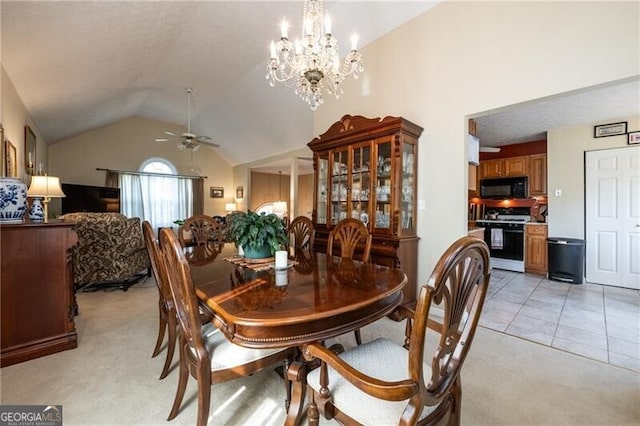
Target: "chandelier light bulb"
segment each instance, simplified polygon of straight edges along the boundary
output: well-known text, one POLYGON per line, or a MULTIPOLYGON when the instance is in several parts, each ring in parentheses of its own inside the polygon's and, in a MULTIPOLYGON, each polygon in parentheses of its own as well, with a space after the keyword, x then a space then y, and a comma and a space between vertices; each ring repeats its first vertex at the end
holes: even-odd
POLYGON ((270 57, 267 67, 268 71, 266 77, 272 87, 278 82, 287 84, 294 87, 294 91, 314 110, 323 103, 323 92, 326 91, 337 98, 343 93, 342 84, 346 77, 352 75, 355 79, 364 69, 361 54, 357 51, 358 37, 355 33, 351 36, 351 49, 341 62, 339 54, 338 41, 332 34, 332 20, 328 14, 324 14, 322 0, 305 0, 302 24, 302 33, 294 42, 290 41, 288 31, 289 27, 287 22, 284 18, 280 24, 281 37, 279 41, 272 41, 270 45, 270 57))

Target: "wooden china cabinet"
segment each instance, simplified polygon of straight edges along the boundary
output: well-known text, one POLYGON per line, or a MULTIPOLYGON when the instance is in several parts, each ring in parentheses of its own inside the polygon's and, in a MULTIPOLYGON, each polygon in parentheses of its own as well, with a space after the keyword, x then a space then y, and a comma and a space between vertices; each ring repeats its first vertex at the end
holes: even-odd
POLYGON ((373 262, 401 268, 409 280, 404 290, 404 304, 415 302, 417 278, 417 256, 418 238, 416 234, 417 141, 424 129, 400 117, 370 118, 346 115, 325 132, 307 144, 314 153, 314 195, 313 222, 316 232, 314 248, 319 251, 326 252, 329 231, 341 220, 349 217, 356 218, 366 224, 373 237, 371 256, 373 262))

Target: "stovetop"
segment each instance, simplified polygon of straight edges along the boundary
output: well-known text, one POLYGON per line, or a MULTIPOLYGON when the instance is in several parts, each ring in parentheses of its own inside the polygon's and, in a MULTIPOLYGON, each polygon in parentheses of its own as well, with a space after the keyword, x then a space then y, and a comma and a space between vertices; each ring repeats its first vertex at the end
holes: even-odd
POLYGON ((502 216, 498 216, 498 219, 480 219, 475 222, 480 223, 495 223, 516 224, 522 224, 526 223, 530 221, 530 217, 528 216, 504 215, 502 216))

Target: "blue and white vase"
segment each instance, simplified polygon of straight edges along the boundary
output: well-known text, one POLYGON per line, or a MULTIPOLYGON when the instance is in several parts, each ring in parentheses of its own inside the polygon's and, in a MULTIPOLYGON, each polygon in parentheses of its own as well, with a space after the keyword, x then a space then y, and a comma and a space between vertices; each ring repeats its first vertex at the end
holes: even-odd
POLYGON ((33 198, 29 212, 29 218, 33 221, 42 221, 45 219, 44 208, 41 198, 33 198))
POLYGON ((27 209, 27 185, 18 178, 6 177, 0 177, 0 223, 18 223, 22 222, 23 217, 27 209))

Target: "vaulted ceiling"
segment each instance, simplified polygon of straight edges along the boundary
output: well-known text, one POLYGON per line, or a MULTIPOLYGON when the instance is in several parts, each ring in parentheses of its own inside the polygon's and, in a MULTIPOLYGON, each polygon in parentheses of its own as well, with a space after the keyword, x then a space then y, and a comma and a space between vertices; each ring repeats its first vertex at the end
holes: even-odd
MULTIPOLYGON (((138 116, 186 125, 186 87, 193 88, 191 123, 195 133, 212 137, 220 154, 231 164, 244 163, 297 148, 313 138, 312 110, 286 86, 270 88, 265 78, 269 41, 279 36, 279 23, 285 16, 290 23, 292 34, 299 34, 302 16, 302 1, 237 1, 5 1, 1 3, 2 64, 45 140, 53 143, 127 117, 138 116)), ((325 8, 332 16, 334 30, 344 56, 351 31, 359 32, 363 46, 427 10, 438 2, 367 2, 325 1, 325 8)))
MULTIPOLYGON (((292 26, 290 34, 299 35, 303 1, 5 1, 0 2, 2 64, 45 140, 52 143, 127 117, 142 116, 186 126, 186 87, 193 87, 192 130, 197 134, 211 136, 220 147, 215 149, 232 165, 253 161, 298 148, 314 137, 312 110, 294 94, 292 88, 283 86, 269 87, 265 77, 269 41, 279 36, 279 23, 285 16, 292 26)), ((481 145, 494 146, 543 139, 547 129, 640 115, 640 86, 637 78, 475 114, 481 145)), ((333 27, 344 55, 351 32, 356 31, 365 45, 436 5, 440 1, 360 1, 338 0, 325 2, 325 9, 332 15, 333 27)), ((281 170, 284 165, 276 164, 271 168, 281 170)))

